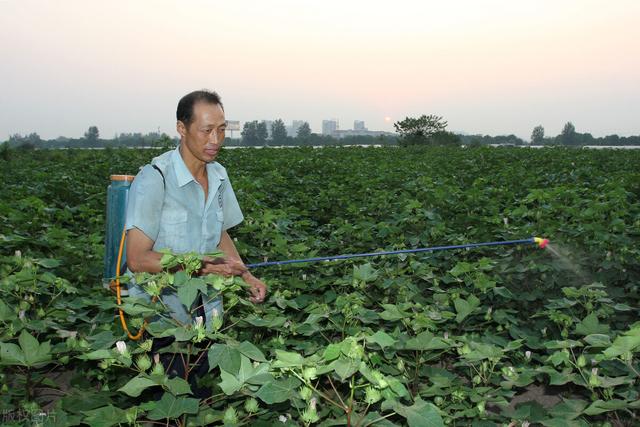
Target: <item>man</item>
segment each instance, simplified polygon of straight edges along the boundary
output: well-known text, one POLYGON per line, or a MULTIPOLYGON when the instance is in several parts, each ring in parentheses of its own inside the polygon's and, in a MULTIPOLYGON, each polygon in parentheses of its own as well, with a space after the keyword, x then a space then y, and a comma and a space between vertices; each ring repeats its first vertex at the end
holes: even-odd
MULTIPOLYGON (((130 271, 155 273, 161 271, 161 253, 157 251, 166 247, 175 253, 195 252, 205 254, 219 249, 225 254, 224 258, 214 259, 203 257, 203 266, 199 273, 203 275, 212 273, 241 276, 251 287, 251 300, 256 303, 262 302, 266 294, 266 285, 250 273, 244 265, 227 230, 241 222, 243 217, 225 169, 215 160, 224 141, 226 124, 223 106, 218 93, 202 90, 187 94, 179 101, 177 109, 177 131, 181 137, 178 148, 155 158, 150 165, 145 166, 136 177, 130 189, 127 213, 127 264, 130 271)), ((191 318, 175 294, 162 297, 166 305, 171 308, 173 317, 183 323, 191 323, 191 318)), ((204 313, 207 324, 211 323, 216 315, 222 312, 221 300, 204 301, 204 313)), ((143 291, 134 284, 129 291, 132 296, 140 296, 143 291)))

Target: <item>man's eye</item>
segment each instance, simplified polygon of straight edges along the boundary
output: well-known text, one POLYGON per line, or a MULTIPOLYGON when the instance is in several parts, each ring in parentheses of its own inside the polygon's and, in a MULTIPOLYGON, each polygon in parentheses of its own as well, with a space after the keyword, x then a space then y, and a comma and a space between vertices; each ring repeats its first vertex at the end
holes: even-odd
POLYGON ((219 131, 221 132, 225 132, 226 130, 226 128, 220 128, 219 131))

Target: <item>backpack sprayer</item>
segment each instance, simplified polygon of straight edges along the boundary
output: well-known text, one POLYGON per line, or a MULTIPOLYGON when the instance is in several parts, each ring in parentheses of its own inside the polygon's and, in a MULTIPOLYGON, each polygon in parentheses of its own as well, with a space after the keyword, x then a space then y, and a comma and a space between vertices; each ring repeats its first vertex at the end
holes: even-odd
MULTIPOLYGON (((122 293, 120 281, 120 276, 126 264, 122 261, 125 250, 125 224, 126 210, 129 188, 135 176, 127 175, 110 175, 111 182, 107 191, 107 208, 105 249, 103 285, 115 291, 118 305, 122 305, 121 298, 122 293)), ((491 246, 498 246, 524 244, 536 244, 541 248, 545 248, 549 242, 548 238, 532 237, 525 239, 487 242, 400 250, 353 254, 275 261, 247 264, 247 268, 253 268, 300 263, 341 260, 355 258, 414 253, 431 252, 459 249, 464 249, 491 246)), ((119 317, 123 328, 130 339, 137 340, 141 338, 147 320, 136 334, 132 334, 127 327, 123 310, 119 308, 119 317)))

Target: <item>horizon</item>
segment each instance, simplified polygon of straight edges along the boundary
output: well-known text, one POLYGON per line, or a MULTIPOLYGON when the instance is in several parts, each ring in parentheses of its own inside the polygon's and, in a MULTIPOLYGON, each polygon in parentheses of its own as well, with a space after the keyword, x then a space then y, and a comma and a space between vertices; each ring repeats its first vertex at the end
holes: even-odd
POLYGON ((363 120, 370 130, 394 131, 392 124, 407 117, 434 114, 444 117, 450 131, 473 135, 515 135, 528 141, 535 126, 543 125, 546 137, 558 135, 566 122, 572 121, 578 133, 591 133, 594 137, 639 135, 640 131, 634 108, 640 101, 640 27, 640 1, 622 0, 611 4, 594 0, 512 2, 493 0, 478 4, 470 0, 451 4, 405 1, 395 4, 355 0, 345 4, 332 0, 317 4, 301 4, 292 0, 248 1, 220 6, 201 0, 186 3, 173 0, 101 3, 94 1, 0 0, 0 52, 3 56, 2 81, 3 102, 0 106, 0 141, 14 134, 37 133, 44 139, 81 137, 89 126, 97 126, 105 140, 121 133, 158 132, 175 136, 175 109, 178 99, 191 90, 206 88, 220 92, 229 120, 306 120, 314 133, 321 133, 321 120, 337 118, 341 129, 351 129, 354 120, 363 120))

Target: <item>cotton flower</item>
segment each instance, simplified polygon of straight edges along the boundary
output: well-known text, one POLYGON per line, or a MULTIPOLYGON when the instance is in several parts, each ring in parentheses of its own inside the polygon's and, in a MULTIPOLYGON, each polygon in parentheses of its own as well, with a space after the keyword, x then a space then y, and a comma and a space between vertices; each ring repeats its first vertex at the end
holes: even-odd
POLYGON ((195 327, 197 328, 201 328, 203 325, 203 316, 197 316, 195 319, 195 327))
POLYGON ((116 344, 116 348, 119 353, 124 356, 125 355, 128 353, 126 343, 123 341, 117 341, 116 344))

